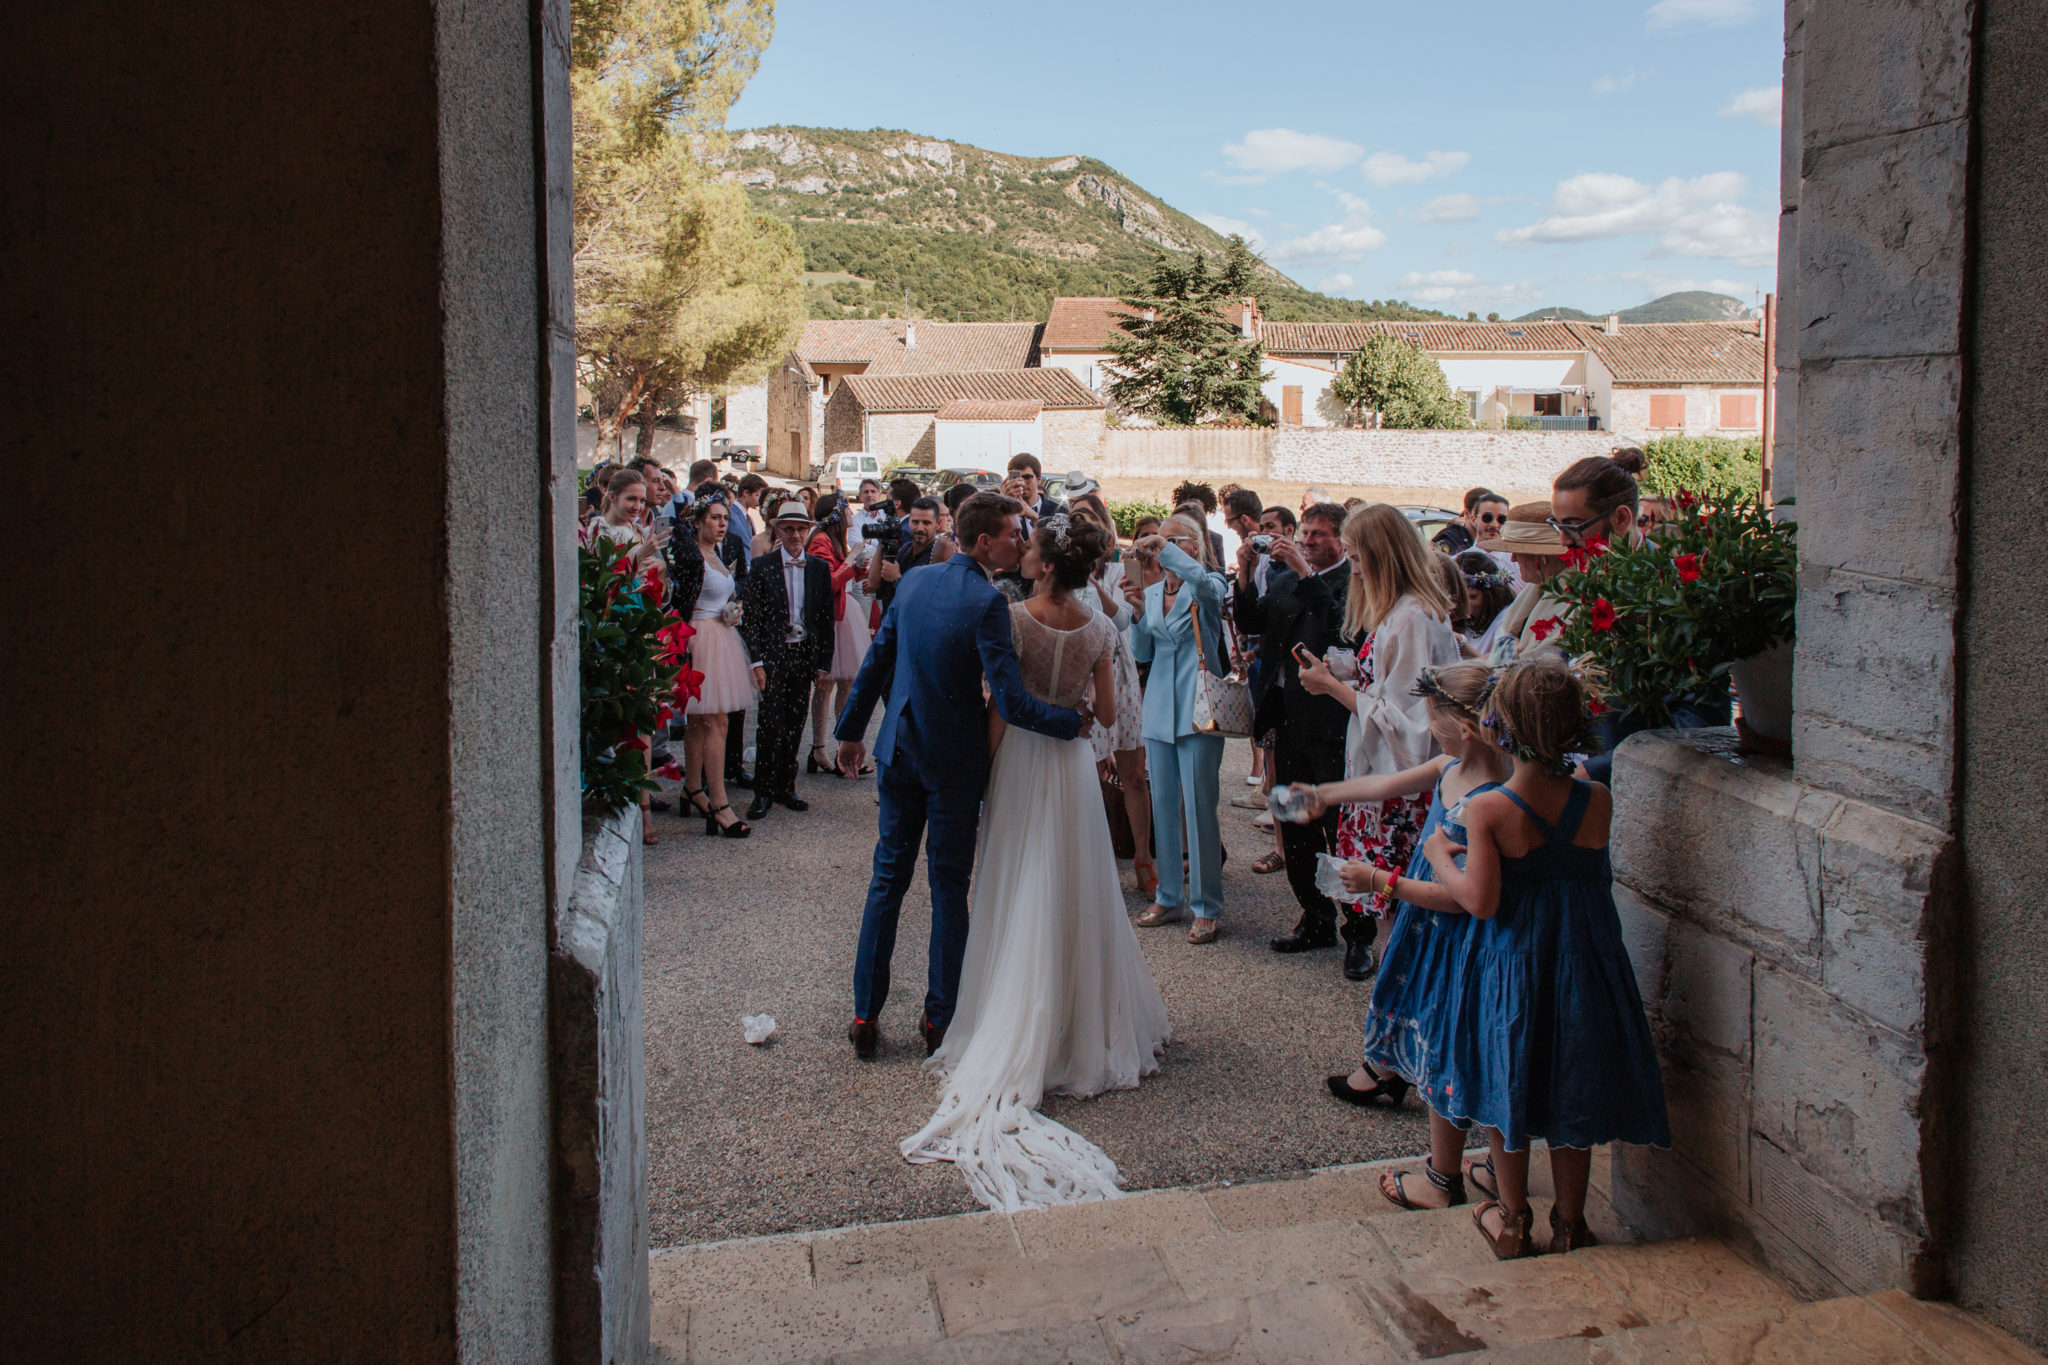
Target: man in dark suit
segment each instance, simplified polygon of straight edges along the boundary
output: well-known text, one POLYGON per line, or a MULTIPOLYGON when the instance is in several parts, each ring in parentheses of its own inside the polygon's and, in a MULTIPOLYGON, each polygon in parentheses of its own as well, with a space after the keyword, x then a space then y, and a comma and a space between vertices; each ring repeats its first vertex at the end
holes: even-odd
MULTIPOLYGON (((1261 637, 1260 695, 1255 698, 1254 732, 1278 731, 1273 760, 1276 783, 1323 783, 1343 780, 1346 732, 1351 713, 1341 701, 1305 690, 1300 683, 1297 645, 1318 656, 1341 641, 1350 569, 1339 534, 1345 513, 1340 505, 1325 503, 1312 506, 1301 517, 1299 539, 1275 542, 1266 592, 1260 596, 1243 575, 1238 579, 1233 606, 1239 631, 1261 637)), ((1316 854, 1334 850, 1339 811, 1334 808, 1316 821, 1279 825, 1288 879, 1303 913, 1293 932, 1270 942, 1274 952, 1294 953, 1335 944, 1336 906, 1315 887, 1316 854)), ((1356 914, 1345 919, 1345 975, 1357 981, 1369 976, 1375 927, 1369 917, 1356 914)))
POLYGON ((807 554, 804 547, 813 525, 801 502, 783 502, 771 524, 778 543, 775 549, 754 559, 742 588, 744 607, 741 632, 763 688, 756 745, 755 795, 747 819, 758 822, 777 803, 797 812, 809 808, 794 792, 798 750, 809 713, 811 690, 816 674, 829 670, 834 650, 834 606, 830 569, 822 559, 807 554))

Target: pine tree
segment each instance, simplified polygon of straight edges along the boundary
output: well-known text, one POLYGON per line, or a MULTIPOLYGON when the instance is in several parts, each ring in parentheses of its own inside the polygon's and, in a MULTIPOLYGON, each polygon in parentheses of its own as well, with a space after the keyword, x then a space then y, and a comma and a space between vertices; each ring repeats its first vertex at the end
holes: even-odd
POLYGON ((1466 406, 1450 389, 1442 367, 1419 346, 1380 332, 1346 360, 1330 386, 1330 393, 1355 413, 1370 411, 1379 413, 1381 425, 1388 428, 1459 428, 1470 425, 1466 406))
POLYGON ((1257 339, 1242 336, 1237 329, 1237 304, 1249 294, 1257 261, 1240 238, 1232 238, 1233 248, 1220 269, 1212 271, 1206 257, 1198 253, 1156 255, 1142 294, 1121 300, 1129 312, 1118 325, 1128 335, 1111 339, 1109 399, 1121 411, 1169 425, 1188 426, 1210 418, 1258 419, 1261 384, 1271 377, 1263 368, 1263 347, 1257 339))

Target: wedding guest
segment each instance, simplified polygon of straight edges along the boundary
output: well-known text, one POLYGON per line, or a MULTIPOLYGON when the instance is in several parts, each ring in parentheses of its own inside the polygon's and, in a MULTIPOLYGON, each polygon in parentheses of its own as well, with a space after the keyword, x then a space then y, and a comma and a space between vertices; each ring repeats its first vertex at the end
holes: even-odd
MULTIPOLYGON (((866 610, 848 595, 847 587, 861 577, 862 568, 851 553, 847 537, 848 507, 842 494, 828 491, 818 499, 812 511, 816 522, 807 546, 807 554, 825 563, 830 573, 834 635, 830 669, 820 669, 811 702, 812 746, 804 767, 808 774, 837 775, 836 765, 825 757, 833 723, 843 708, 871 638, 866 610)), ((862 776, 872 772, 871 766, 862 770, 862 776)))
MULTIPOLYGON (((728 525, 717 556, 737 576, 732 595, 736 601, 743 588, 746 570, 753 557, 752 541, 746 519, 738 513, 735 498, 715 479, 703 481, 694 489, 691 502, 683 508, 684 528, 689 527, 688 513, 705 500, 715 500, 725 505, 728 525)), ((753 776, 745 771, 743 759, 747 707, 739 707, 728 713, 721 769, 726 786, 752 789, 753 776)), ((682 559, 694 537, 687 530, 670 543, 670 580, 679 586, 683 580, 682 559)), ((687 610, 671 601, 675 611, 687 610)), ((702 711, 702 699, 693 710, 702 711)))
POLYGON ((1195 915, 1187 939, 1194 944, 1214 943, 1223 906, 1218 799, 1223 737, 1194 729, 1194 704, 1202 668, 1219 675, 1228 670, 1223 618, 1228 584, 1217 568, 1205 525, 1198 517, 1177 513, 1133 547, 1138 557, 1158 563, 1163 577, 1147 589, 1127 580, 1125 596, 1138 616, 1132 628, 1132 656, 1153 666, 1146 689, 1142 728, 1151 783, 1153 836, 1162 875, 1152 904, 1135 922, 1147 928, 1174 921, 1185 906, 1195 915), (1182 871, 1183 827, 1189 840, 1184 884, 1182 871))
POLYGON ((1092 591, 1075 594, 1077 599, 1109 618, 1118 631, 1113 667, 1116 681, 1117 715, 1098 718, 1091 735, 1098 758, 1115 776, 1132 834, 1134 875, 1140 894, 1152 895, 1158 888, 1158 874, 1151 850, 1151 806, 1143 729, 1143 688, 1128 636, 1136 617, 1121 588, 1126 579, 1114 521, 1098 492, 1079 495, 1070 504, 1072 516, 1091 522, 1104 538, 1103 550, 1091 577, 1092 591))
MULTIPOLYGON (((1450 601, 1432 560, 1404 513, 1388 504, 1368 504, 1347 516, 1341 535, 1353 574, 1347 592, 1344 635, 1359 640, 1354 677, 1339 680, 1323 659, 1301 669, 1301 683, 1307 690, 1340 700, 1349 710, 1344 762, 1344 777, 1386 777, 1420 765, 1435 752, 1427 706, 1415 689, 1424 671, 1457 662, 1461 655, 1449 623, 1450 601)), ((1411 794, 1342 807, 1335 853, 1344 860, 1397 871, 1408 866, 1428 813, 1429 799, 1411 794)), ((1372 976, 1378 921, 1391 914, 1392 902, 1381 892, 1362 902, 1344 903, 1345 978, 1361 982, 1372 976)))
MULTIPOLYGON (((1550 524, 1568 548, 1595 547, 1608 542, 1640 546, 1645 533, 1639 515, 1640 490, 1637 478, 1647 466, 1642 450, 1623 446, 1607 457, 1588 457, 1569 466, 1553 481, 1550 524)), ((1629 710, 1604 714, 1595 730, 1600 750, 1584 762, 1583 775, 1598 783, 1610 782, 1614 748, 1626 737, 1647 727, 1639 713, 1629 710)), ((1672 700, 1670 728, 1682 729, 1730 725, 1733 705, 1725 689, 1713 701, 1688 698, 1672 700)))
POLYGON ((1564 623, 1571 611, 1568 605, 1548 595, 1544 586, 1564 569, 1565 544, 1551 524, 1551 502, 1543 501, 1515 505, 1509 512, 1497 538, 1483 541, 1476 547, 1497 559, 1502 554, 1510 555, 1526 585, 1495 621, 1487 659, 1497 665, 1505 665, 1520 653, 1535 649, 1564 623))
POLYGON ((1488 658, 1497 633, 1496 624, 1517 595, 1509 577, 1492 556, 1476 548, 1457 555, 1455 562, 1461 579, 1464 610, 1460 630, 1470 658, 1488 658))
POLYGON ((1050 515, 1066 509, 1063 504, 1043 491, 1043 470, 1040 460, 1033 454, 1021 452, 1011 456, 1006 467, 1009 477, 1018 481, 1018 491, 1015 495, 1033 517, 1050 515))
POLYGON ((1227 553, 1218 512, 1220 504, 1216 490, 1206 483, 1188 481, 1176 486, 1171 495, 1171 500, 1177 512, 1186 510, 1193 503, 1196 519, 1205 527, 1205 533, 1210 542, 1213 561, 1219 565, 1229 563, 1234 557, 1234 547, 1227 553))
POLYGON ((830 672, 835 636, 832 572, 823 560, 807 554, 804 547, 813 525, 801 501, 783 501, 772 521, 778 539, 776 549, 755 559, 746 573, 741 628, 751 663, 764 669, 756 746, 755 798, 749 808, 747 819, 759 821, 778 803, 793 811, 808 810, 808 803, 795 794, 798 757, 816 675, 830 672))
POLYGON ((734 529, 747 536, 750 541, 756 536, 768 534, 768 526, 765 516, 759 508, 769 486, 761 475, 750 472, 742 477, 736 486, 735 501, 744 514, 745 527, 735 524, 734 529))
POLYGON ((1310 508, 1322 504, 1331 504, 1335 501, 1329 491, 1321 486, 1310 486, 1304 492, 1297 508, 1300 517, 1305 518, 1310 508))
POLYGON ((729 501, 713 484, 700 489, 682 519, 685 533, 674 545, 671 608, 696 630, 689 644, 689 665, 702 675, 698 696, 688 702, 684 750, 683 813, 703 816, 707 834, 744 839, 752 829, 732 814, 725 780, 729 714, 743 714, 756 701, 763 672, 750 663, 747 650, 735 627, 742 614, 739 596, 747 550, 732 530, 729 501))
POLYGON ((892 602, 902 576, 912 570, 949 558, 950 546, 942 546, 939 527, 943 506, 936 498, 916 497, 900 518, 903 528, 898 545, 893 552, 878 553, 869 565, 866 590, 885 609, 892 602))
MULTIPOLYGON (((1302 656, 1319 657, 1342 640, 1350 571, 1340 537, 1345 515, 1340 506, 1324 501, 1311 506, 1299 521, 1299 536, 1273 545, 1274 570, 1262 595, 1241 589, 1234 594, 1235 620, 1241 633, 1258 635, 1268 669, 1261 669, 1260 690, 1254 698, 1254 734, 1274 731, 1273 770, 1277 783, 1331 783, 1345 776, 1344 742, 1351 711, 1341 700, 1304 689, 1300 676, 1302 656)), ((1340 815, 1334 809, 1313 822, 1279 826, 1287 876, 1302 913, 1293 931, 1270 942, 1275 952, 1298 953, 1335 944, 1337 908, 1316 886, 1317 854, 1333 850, 1340 815)))

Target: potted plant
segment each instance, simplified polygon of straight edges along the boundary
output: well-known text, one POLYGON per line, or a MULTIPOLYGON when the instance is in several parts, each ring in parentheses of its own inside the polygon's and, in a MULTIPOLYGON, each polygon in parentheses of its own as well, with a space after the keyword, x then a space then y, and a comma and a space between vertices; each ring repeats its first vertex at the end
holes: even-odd
POLYGON ((1675 495, 1676 513, 1639 546, 1593 542, 1566 555, 1568 568, 1549 585, 1550 595, 1572 606, 1556 641, 1570 656, 1590 655, 1605 671, 1609 700, 1653 728, 1670 723, 1672 705, 1687 700, 1709 703, 1725 699, 1732 678, 1742 701, 1744 743, 1762 751, 1789 753, 1791 668, 1797 561, 1794 522, 1776 521, 1754 496, 1736 495, 1711 504, 1683 489, 1675 495))
MULTIPOLYGON (((600 533, 579 552, 579 626, 581 669, 582 794, 586 811, 607 818, 637 801, 640 792, 656 790, 647 763, 650 742, 677 713, 671 698, 694 695, 703 676, 683 662, 692 627, 664 607, 662 581, 658 567, 638 573, 627 548, 600 533)), ((681 772, 672 765, 654 771, 675 779, 681 772)))

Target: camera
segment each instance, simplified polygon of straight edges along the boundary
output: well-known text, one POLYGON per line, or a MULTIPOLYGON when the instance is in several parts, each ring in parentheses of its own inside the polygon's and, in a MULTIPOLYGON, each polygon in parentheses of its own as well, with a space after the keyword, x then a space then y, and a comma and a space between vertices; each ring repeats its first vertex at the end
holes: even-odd
POLYGON ((903 526, 900 518, 888 518, 883 520, 866 523, 859 528, 862 539, 879 542, 884 550, 893 551, 900 545, 903 537, 903 526))
POLYGON ((1273 536, 1261 534, 1250 537, 1250 543, 1255 552, 1262 554, 1270 553, 1274 540, 1273 536))

